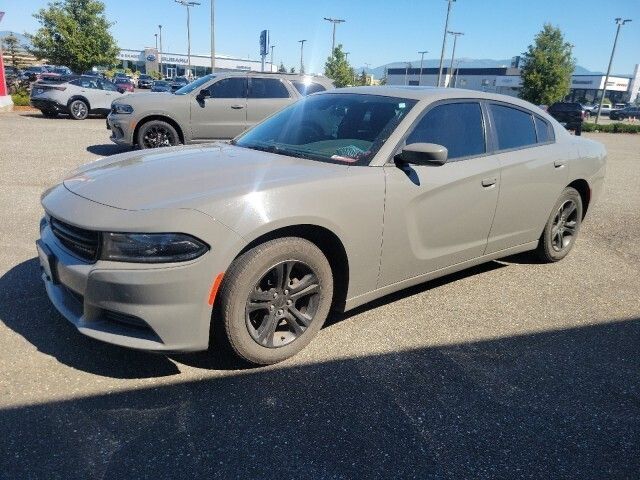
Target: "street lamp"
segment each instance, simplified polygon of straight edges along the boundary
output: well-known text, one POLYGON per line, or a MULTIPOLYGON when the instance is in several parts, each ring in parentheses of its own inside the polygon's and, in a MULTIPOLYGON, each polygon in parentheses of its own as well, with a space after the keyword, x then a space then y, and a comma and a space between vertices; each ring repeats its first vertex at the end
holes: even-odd
POLYGON ((154 34, 155 38, 155 47, 157 51, 158 48, 158 34, 156 33, 154 34))
POLYGON ((200 4, 199 2, 184 0, 175 0, 175 2, 181 5, 186 7, 187 11, 187 23, 188 45, 188 64, 187 71, 185 76, 190 77, 191 73, 191 62, 190 51, 191 53, 190 44, 190 7, 192 7, 200 4))
POLYGON ((300 57, 300 69, 299 73, 301 74, 304 72, 303 57, 303 51, 304 43, 308 40, 304 39, 297 42, 301 44, 300 57))
POLYGON ((439 71, 438 76, 437 85, 439 88, 441 81, 443 64, 444 54, 446 43, 448 28, 449 18, 452 5, 456 0, 447 0, 448 3, 446 19, 443 38, 441 53, 439 65, 439 71))
POLYGON ((602 96, 600 101, 595 123, 597 125, 599 121, 600 117, 600 113, 602 108, 605 96, 612 63, 614 56, 618 38, 621 26, 632 21, 631 19, 616 18, 615 21, 617 25, 616 33, 611 54, 604 83, 602 96))
MULTIPOLYGON (((452 76, 453 74, 452 72, 455 53, 457 40, 458 37, 465 34, 462 32, 447 31, 449 32, 446 32, 454 37, 454 41, 451 60, 450 64, 449 75, 452 76)), ((451 83, 451 78, 450 76, 448 84, 446 85, 450 87, 451 83)))
POLYGON ((276 45, 272 45, 270 46, 271 52, 271 71, 273 71, 273 67, 274 55, 273 56, 274 49, 276 45))
POLYGON ((324 20, 331 22, 333 25, 332 47, 331 52, 331 57, 334 57, 335 43, 336 25, 340 23, 343 23, 347 21, 343 19, 337 19, 324 17, 324 20))
POLYGON ((161 76, 163 75, 162 64, 162 25, 158 25, 159 31, 159 48, 158 55, 159 67, 161 76))
POLYGON ((345 60, 348 64, 348 57, 351 52, 344 52, 345 58, 345 60))
POLYGON ((426 51, 420 51, 417 53, 421 54, 420 69, 419 76, 418 85, 421 85, 422 71, 423 67, 423 63, 424 55, 429 52, 425 50, 426 51))

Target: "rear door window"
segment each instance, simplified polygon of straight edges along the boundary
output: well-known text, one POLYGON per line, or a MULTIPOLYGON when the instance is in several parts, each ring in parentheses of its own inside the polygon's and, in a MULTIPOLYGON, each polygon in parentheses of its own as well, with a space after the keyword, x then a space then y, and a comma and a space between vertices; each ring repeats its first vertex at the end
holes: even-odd
POLYGON ((438 105, 429 110, 419 122, 408 137, 405 143, 432 143, 444 146, 448 149, 448 159, 452 160, 456 159, 484 154, 486 150, 483 116, 479 102, 457 102, 453 103, 438 105))
POLYGON ((504 150, 529 146, 537 143, 536 130, 534 126, 533 115, 522 110, 498 104, 490 104, 490 109, 497 138, 498 144, 498 150, 504 150))
POLYGON ((323 91, 327 90, 325 87, 318 83, 313 82, 307 83, 298 80, 294 80, 291 82, 299 93, 304 96, 323 91))
POLYGON ((279 79, 267 78, 251 78, 249 88, 249 98, 260 99, 283 98, 289 98, 290 96, 286 86, 279 79))
POLYGON ((83 78, 79 78, 70 82, 72 84, 78 86, 82 88, 99 89, 98 85, 96 80, 83 78))
POLYGON ((217 81, 209 87, 210 96, 213 98, 246 98, 247 83, 247 79, 243 77, 236 77, 232 78, 224 78, 217 81))

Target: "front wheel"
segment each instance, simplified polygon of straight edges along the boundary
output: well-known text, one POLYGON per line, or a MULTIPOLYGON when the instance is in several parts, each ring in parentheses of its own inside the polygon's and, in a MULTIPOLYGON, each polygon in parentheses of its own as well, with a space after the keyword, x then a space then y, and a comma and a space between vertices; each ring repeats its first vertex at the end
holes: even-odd
POLYGON ((164 147, 174 146, 180 143, 178 134, 173 126, 166 122, 158 120, 152 120, 142 125, 139 131, 137 142, 140 148, 144 149, 164 147))
POLYGON ((556 262, 564 258, 572 248, 574 244, 578 234, 582 219, 583 208, 581 196, 575 188, 567 187, 562 193, 555 205, 542 233, 536 253, 543 262, 556 262))
POLYGON ((237 356, 251 363, 263 365, 276 363, 294 355, 304 348, 318 332, 324 323, 331 307, 333 291, 333 276, 328 260, 315 244, 297 237, 287 237, 266 242, 251 249, 235 260, 225 275, 219 299, 219 308, 214 311, 214 321, 219 314, 216 323, 226 342, 237 356))

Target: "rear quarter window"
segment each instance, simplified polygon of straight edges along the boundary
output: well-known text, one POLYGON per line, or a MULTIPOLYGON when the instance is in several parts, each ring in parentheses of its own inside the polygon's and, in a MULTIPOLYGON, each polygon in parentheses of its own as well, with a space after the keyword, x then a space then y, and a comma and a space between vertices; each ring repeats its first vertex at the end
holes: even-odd
POLYGON ((541 118, 536 116, 534 117, 538 143, 544 143, 553 142, 555 139, 555 137, 552 126, 546 121, 541 118))

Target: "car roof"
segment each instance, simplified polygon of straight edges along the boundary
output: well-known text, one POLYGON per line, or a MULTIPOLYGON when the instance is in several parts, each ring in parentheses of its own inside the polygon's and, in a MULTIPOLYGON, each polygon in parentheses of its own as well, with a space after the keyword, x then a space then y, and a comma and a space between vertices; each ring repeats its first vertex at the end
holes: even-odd
POLYGON ((543 112, 540 108, 533 104, 515 97, 504 95, 466 89, 420 86, 398 86, 386 85, 384 86, 373 86, 351 87, 337 89, 318 93, 322 95, 329 94, 335 94, 354 93, 403 98, 408 99, 433 101, 451 99, 474 99, 491 100, 509 103, 538 112, 543 112))

